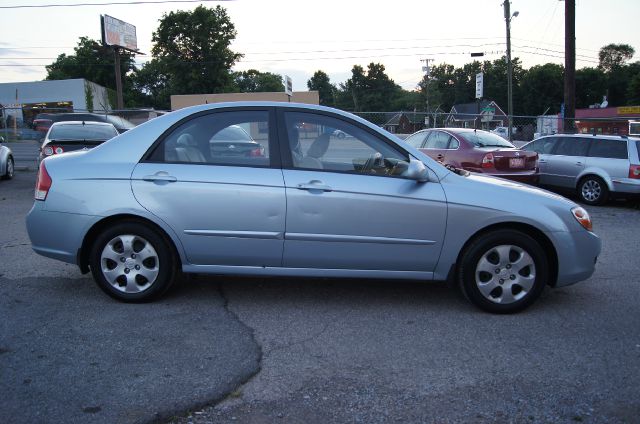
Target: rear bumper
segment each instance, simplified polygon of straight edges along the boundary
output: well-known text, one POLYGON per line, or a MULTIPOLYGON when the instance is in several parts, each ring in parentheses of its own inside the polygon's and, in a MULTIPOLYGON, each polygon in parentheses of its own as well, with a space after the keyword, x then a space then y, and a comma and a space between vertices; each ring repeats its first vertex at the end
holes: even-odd
POLYGON ((84 237, 87 232, 99 217, 94 216, 46 211, 43 207, 43 202, 35 201, 33 206, 26 218, 27 231, 34 251, 40 255, 73 264, 77 264, 77 254, 82 245, 84 237))
POLYGON ((558 275, 555 287, 567 286, 587 279, 594 273, 597 258, 601 251, 601 240, 596 234, 583 230, 573 232, 555 232, 549 234, 555 244, 558 257, 558 275))
POLYGON ((487 172, 482 170, 474 169, 466 169, 470 171, 487 175, 524 183, 532 185, 537 185, 539 181, 539 172, 536 170, 520 172, 505 172, 497 171, 487 172))
POLYGON ((612 182, 613 190, 615 193, 635 195, 640 195, 640 179, 620 178, 612 178, 612 182))

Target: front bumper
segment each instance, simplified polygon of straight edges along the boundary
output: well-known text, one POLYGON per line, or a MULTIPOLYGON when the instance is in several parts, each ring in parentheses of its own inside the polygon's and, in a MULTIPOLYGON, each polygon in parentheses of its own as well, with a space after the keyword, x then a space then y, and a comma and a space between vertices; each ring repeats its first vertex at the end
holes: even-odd
POLYGON ((556 232, 549 234, 552 238, 555 245, 558 256, 558 274, 555 286, 558 287, 567 286, 588 279, 594 273, 597 258, 601 251, 601 239, 595 234, 585 230, 571 232, 556 232))

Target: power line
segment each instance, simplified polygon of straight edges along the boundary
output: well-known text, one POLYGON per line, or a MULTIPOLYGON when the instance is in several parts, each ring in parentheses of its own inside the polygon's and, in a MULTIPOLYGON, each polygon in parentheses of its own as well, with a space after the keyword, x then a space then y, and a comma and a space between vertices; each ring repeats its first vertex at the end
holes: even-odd
POLYGON ((233 0, 137 0, 135 1, 114 2, 94 3, 78 3, 56 4, 26 5, 20 5, 0 6, 0 9, 12 9, 35 8, 71 7, 95 6, 116 5, 129 5, 152 4, 181 3, 195 3, 210 2, 215 1, 220 2, 235 1, 233 0))

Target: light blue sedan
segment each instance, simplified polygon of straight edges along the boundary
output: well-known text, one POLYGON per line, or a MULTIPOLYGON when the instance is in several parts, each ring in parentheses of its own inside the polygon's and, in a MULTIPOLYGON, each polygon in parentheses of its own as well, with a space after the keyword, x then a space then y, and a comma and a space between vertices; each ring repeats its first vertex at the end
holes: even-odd
POLYGON ((182 272, 233 275, 401 279, 455 282, 471 302, 489 312, 506 313, 518 311, 530 305, 547 285, 559 288, 591 277, 601 248, 587 211, 567 199, 533 187, 445 167, 384 130, 352 114, 321 106, 265 102, 241 102, 188 107, 149 121, 93 149, 50 157, 41 162, 33 207, 26 220, 33 249, 39 254, 78 265, 83 272, 91 271, 100 288, 116 299, 131 302, 146 301, 162 295, 182 272), (231 140, 220 150, 215 135, 232 127, 243 129, 257 145, 245 150, 231 140))

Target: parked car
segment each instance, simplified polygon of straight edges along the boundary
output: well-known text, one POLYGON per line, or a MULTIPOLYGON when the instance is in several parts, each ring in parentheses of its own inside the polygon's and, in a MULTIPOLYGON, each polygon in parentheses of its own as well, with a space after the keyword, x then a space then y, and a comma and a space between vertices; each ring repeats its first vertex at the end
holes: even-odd
MULTIPOLYGON (((508 127, 500 126, 490 131, 490 132, 499 136, 507 140, 508 140, 508 127)), ((517 128, 516 127, 512 127, 512 135, 516 133, 517 132, 517 128)))
POLYGON ((52 156, 41 162, 35 190, 35 202, 27 217, 27 228, 34 250, 39 254, 78 265, 82 272, 91 272, 99 287, 112 297, 131 303, 157 298, 171 286, 180 272, 191 273, 275 276, 406 279, 456 282, 473 303, 488 311, 500 313, 515 312, 533 303, 545 286, 562 287, 590 277, 602 244, 595 234, 587 211, 569 200, 534 187, 472 173, 448 169, 390 133, 355 115, 323 106, 273 102, 244 102, 202 105, 181 109, 153 120, 91 150, 52 156), (211 149, 211 138, 233 126, 260 129, 270 147, 263 156, 230 157, 211 149), (177 139, 187 133, 194 137, 189 146, 199 154, 181 156, 176 153, 177 139), (329 136, 337 128, 351 136, 344 139, 329 136), (300 148, 302 138, 316 138, 307 148, 300 148))
POLYGON ((66 113, 43 113, 36 115, 33 121, 33 126, 37 131, 46 132, 54 122, 74 121, 97 122, 102 122, 111 123, 117 130, 120 134, 135 127, 135 125, 129 121, 121 117, 107 114, 76 112, 70 112, 66 113))
POLYGON ((534 152, 522 151, 509 142, 498 136, 489 132, 481 130, 456 128, 443 128, 421 130, 408 137, 405 141, 440 162, 472 172, 487 174, 512 180, 533 184, 537 182, 538 174, 537 161, 539 156, 534 152))
POLYGON ((55 154, 61 154, 67 152, 84 149, 90 149, 118 135, 116 128, 111 123, 95 122, 73 121, 64 121, 54 123, 48 131, 40 148, 39 160, 55 154))
POLYGON ((9 179, 13 178, 15 170, 15 164, 12 152, 10 148, 5 145, 3 145, 4 139, 3 137, 0 137, 0 179, 9 179))
POLYGON ((628 197, 640 195, 640 139, 631 137, 578 135, 558 135, 540 137, 522 147, 525 151, 537 152, 539 156, 540 177, 539 181, 541 185, 576 190, 578 196, 582 202, 592 205, 603 205, 611 196, 628 197))

